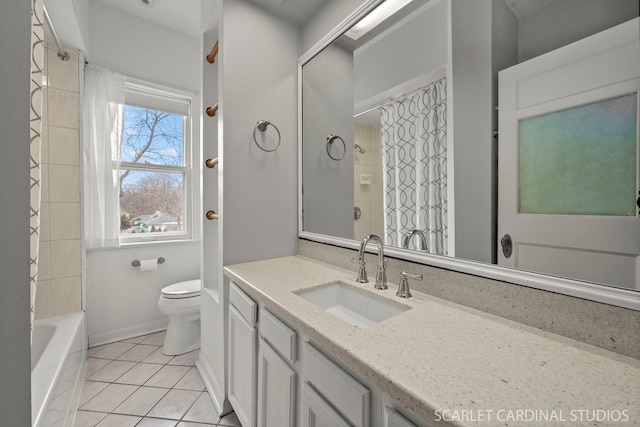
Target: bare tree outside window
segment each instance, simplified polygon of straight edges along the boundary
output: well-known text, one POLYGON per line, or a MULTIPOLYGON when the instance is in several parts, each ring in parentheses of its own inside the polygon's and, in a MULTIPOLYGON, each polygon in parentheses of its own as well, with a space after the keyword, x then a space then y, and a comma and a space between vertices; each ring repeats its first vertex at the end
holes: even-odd
POLYGON ((167 233, 184 232, 184 217, 183 213, 185 184, 184 179, 184 117, 176 114, 126 105, 122 141, 120 181, 121 234, 148 233, 167 233))

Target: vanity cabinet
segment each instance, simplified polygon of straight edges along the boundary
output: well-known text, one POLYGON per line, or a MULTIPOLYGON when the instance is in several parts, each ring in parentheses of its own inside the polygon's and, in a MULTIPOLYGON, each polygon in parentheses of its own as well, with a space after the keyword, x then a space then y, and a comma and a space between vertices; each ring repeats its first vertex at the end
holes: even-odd
MULTIPOLYGON (((304 425, 317 425, 310 422, 311 417, 317 417, 321 415, 335 421, 337 416, 344 421, 349 421, 344 425, 352 425, 356 427, 370 427, 370 402, 371 398, 369 389, 360 383, 312 345, 305 341, 303 360, 304 382, 303 405, 304 425), (324 410, 325 406, 314 401, 319 400, 338 411, 340 415, 324 410), (322 396, 316 395, 312 391, 316 391, 322 396)), ((342 425, 339 421, 327 425, 337 426, 342 425)))
POLYGON ((394 409, 390 407, 385 405, 383 409, 383 414, 382 427, 417 427, 415 424, 405 418, 404 416, 394 409))
POLYGON ((296 386, 297 376, 293 366, 296 360, 297 333, 267 311, 261 308, 259 327, 260 333, 258 379, 258 394, 257 427, 295 427, 296 403, 296 386))
POLYGON ((230 281, 229 290, 228 321, 228 399, 244 427, 425 427, 411 421, 399 412, 403 407, 376 389, 355 378, 328 353, 266 309, 260 306, 234 283, 230 281))
POLYGON ((229 295, 228 330, 228 398, 243 426, 255 426, 256 390, 258 346, 257 335, 257 304, 235 285, 231 281, 229 295))

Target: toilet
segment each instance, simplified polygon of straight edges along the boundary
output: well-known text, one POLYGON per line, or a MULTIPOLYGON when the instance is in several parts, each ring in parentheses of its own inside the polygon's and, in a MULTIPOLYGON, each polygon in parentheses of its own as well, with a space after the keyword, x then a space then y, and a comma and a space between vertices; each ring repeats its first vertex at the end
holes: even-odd
POLYGON ((177 283, 167 286, 162 289, 158 304, 160 312, 168 316, 169 321, 162 351, 164 355, 176 355, 186 353, 200 348, 200 319, 201 281, 197 279, 177 283))

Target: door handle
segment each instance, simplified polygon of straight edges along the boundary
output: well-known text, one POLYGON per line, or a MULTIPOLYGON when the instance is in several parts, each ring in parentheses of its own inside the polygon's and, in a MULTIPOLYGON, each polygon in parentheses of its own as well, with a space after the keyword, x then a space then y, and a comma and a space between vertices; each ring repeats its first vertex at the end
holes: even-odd
POLYGON ((511 257, 513 248, 513 243, 511 238, 509 234, 505 234, 500 241, 501 243, 503 254, 507 259, 511 257))
POLYGON ((638 212, 640 215, 640 191, 638 191, 639 196, 636 202, 636 204, 639 210, 638 212))

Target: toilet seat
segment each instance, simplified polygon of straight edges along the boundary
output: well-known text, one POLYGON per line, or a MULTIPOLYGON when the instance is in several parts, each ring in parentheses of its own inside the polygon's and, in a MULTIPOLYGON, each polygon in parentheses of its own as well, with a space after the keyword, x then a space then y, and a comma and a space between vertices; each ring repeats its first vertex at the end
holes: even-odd
POLYGON ((192 280, 180 282, 164 287, 161 292, 161 297, 167 299, 179 299, 192 298, 200 296, 201 291, 200 287, 201 281, 198 279, 192 280))

